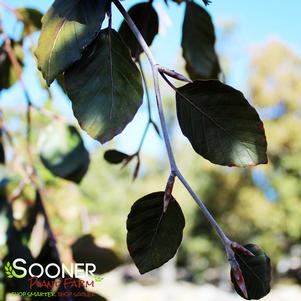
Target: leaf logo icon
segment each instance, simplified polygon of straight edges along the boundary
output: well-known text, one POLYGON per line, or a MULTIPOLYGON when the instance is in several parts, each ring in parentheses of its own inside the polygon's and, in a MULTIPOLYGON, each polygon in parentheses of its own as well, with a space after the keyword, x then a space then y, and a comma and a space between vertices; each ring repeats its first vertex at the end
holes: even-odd
POLYGON ((100 282, 105 278, 102 277, 95 277, 95 282, 100 282))
POLYGON ((21 275, 21 276, 17 274, 16 273, 13 268, 10 262, 8 261, 5 266, 4 269, 6 275, 8 279, 15 278, 20 279, 25 277, 25 275, 21 275))
POLYGON ((8 279, 9 278, 14 278, 13 272, 14 272, 12 267, 10 263, 11 262, 7 262, 5 266, 5 273, 8 279))

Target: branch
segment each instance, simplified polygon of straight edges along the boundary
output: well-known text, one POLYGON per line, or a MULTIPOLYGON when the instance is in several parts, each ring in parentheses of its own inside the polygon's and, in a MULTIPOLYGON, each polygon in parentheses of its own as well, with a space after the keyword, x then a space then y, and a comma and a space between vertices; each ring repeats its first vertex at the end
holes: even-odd
MULTIPOLYGON (((49 238, 51 246, 53 247, 53 254, 60 265, 61 261, 57 246, 55 237, 51 228, 48 216, 44 206, 43 201, 41 196, 41 192, 36 182, 37 173, 34 167, 33 162, 31 147, 31 130, 32 126, 31 119, 31 109, 33 106, 30 96, 26 89, 24 82, 22 78, 22 68, 16 57, 14 52, 11 46, 11 42, 9 38, 0 26, 0 30, 1 34, 4 39, 4 48, 15 70, 25 96, 27 103, 26 117, 27 121, 27 131, 26 133, 27 149, 30 165, 24 167, 25 172, 26 176, 21 182, 11 197, 11 200, 14 200, 19 197, 27 183, 32 183, 35 188, 36 186, 37 196, 37 205, 44 218, 44 226, 49 238)), ((67 300, 71 301, 74 299, 70 296, 67 296, 67 300)), ((58 298, 61 300, 64 300, 63 296, 58 298)))
MULTIPOLYGON (((112 0, 115 5, 125 19, 145 53, 148 59, 152 69, 158 111, 165 144, 170 165, 170 170, 171 172, 166 187, 164 198, 164 203, 163 210, 165 211, 170 199, 175 179, 177 176, 179 179, 190 194, 214 229, 215 229, 221 240, 225 248, 226 254, 231 267, 231 270, 236 278, 237 283, 246 298, 248 297, 245 282, 239 264, 235 258, 234 245, 237 246, 238 244, 230 240, 225 234, 200 198, 196 194, 178 168, 175 159, 172 149, 164 114, 159 83, 159 72, 166 80, 165 74, 173 77, 177 79, 186 81, 184 76, 172 70, 169 70, 158 65, 142 35, 129 15, 118 0, 112 0)), ((239 245, 240 249, 245 249, 245 248, 239 245)))
MULTIPOLYGON (((193 190, 185 178, 181 173, 177 166, 172 149, 164 114, 159 83, 159 73, 162 75, 166 74, 180 80, 189 81, 183 76, 175 71, 164 68, 158 65, 142 35, 131 18, 122 5, 118 0, 112 0, 115 5, 125 19, 144 51, 148 59, 152 69, 158 111, 160 119, 160 123, 162 128, 163 136, 169 160, 171 172, 169 184, 167 184, 167 187, 172 187, 173 183, 173 179, 176 175, 182 183, 199 207, 207 219, 211 224, 218 234, 224 246, 230 263, 232 267, 238 265, 232 249, 232 242, 225 234, 205 205, 193 190)), ((164 199, 168 198, 168 194, 164 199)))
POLYGON ((176 165, 168 134, 165 118, 163 111, 161 98, 159 85, 158 80, 158 71, 159 65, 158 65, 142 35, 129 15, 125 10, 122 5, 118 0, 113 0, 113 2, 117 8, 121 13, 124 17, 129 26, 136 37, 139 43, 143 49, 151 65, 154 80, 154 84, 157 103, 158 110, 164 139, 169 159, 171 170, 174 171, 176 170, 176 165))

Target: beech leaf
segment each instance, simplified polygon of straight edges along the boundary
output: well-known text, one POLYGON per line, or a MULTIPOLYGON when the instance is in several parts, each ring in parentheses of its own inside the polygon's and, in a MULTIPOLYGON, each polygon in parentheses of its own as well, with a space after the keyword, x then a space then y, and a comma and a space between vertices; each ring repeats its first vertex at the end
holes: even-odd
MULTIPOLYGON (((149 46, 152 44, 153 40, 158 33, 159 27, 159 19, 156 11, 153 6, 150 2, 140 3, 135 5, 131 7, 128 13, 141 33, 144 38, 146 42, 149 46)), ((132 57, 133 56, 136 60, 143 51, 142 47, 141 47, 136 38, 129 27, 126 21, 124 20, 121 25, 119 32, 121 36, 131 51, 132 57)))
MULTIPOLYGON (((11 87, 17 82, 18 78, 15 67, 13 65, 7 53, 3 44, 0 47, 0 75, 1 73, 0 82, 0 91, 3 89, 7 89, 11 87)), ((14 41, 15 40, 10 40, 11 48, 21 67, 23 67, 24 54, 23 53, 22 47, 19 43, 14 41)))
POLYGON ((192 80, 193 79, 217 79, 220 72, 220 67, 214 46, 215 44, 215 36, 214 27, 210 16, 205 9, 191 1, 186 2, 186 9, 182 32, 182 41, 183 55, 186 62, 186 69, 192 80))
POLYGON ((76 128, 72 126, 66 126, 62 124, 57 124, 48 126, 41 136, 39 142, 41 160, 44 165, 53 175, 78 183, 82 180, 88 169, 90 160, 89 158, 89 154, 84 145, 81 137, 76 128))
POLYGON ((106 1, 102 0, 87 0, 83 1, 67 0, 55 0, 53 4, 42 18, 42 28, 36 53, 38 63, 38 67, 41 71, 48 85, 50 85, 56 77, 67 69, 71 64, 80 59, 84 49, 96 36, 99 32, 105 16, 105 9, 106 1))
POLYGON ((184 225, 185 227, 185 219, 181 209, 178 203, 172 196, 166 211, 163 213, 164 197, 164 192, 154 192, 143 197, 136 201, 132 207, 127 220, 127 243, 129 252, 140 273, 143 274, 161 266, 169 260, 174 257, 182 240, 184 225))
POLYGON ((96 267, 96 274, 102 274, 111 271, 117 267, 121 264, 120 260, 113 250, 106 248, 100 247, 95 244, 93 236, 88 234, 81 237, 73 243, 71 247, 74 260, 79 263, 87 262, 94 263, 96 267))
POLYGON ((17 8, 16 11, 17 14, 21 17, 25 27, 27 29, 31 32, 39 31, 41 29, 42 25, 41 18, 42 20, 43 15, 39 10, 32 8, 17 8))
POLYGON ((126 160, 130 158, 130 156, 122 152, 115 150, 109 150, 104 153, 104 159, 108 162, 112 164, 119 164, 126 160))
POLYGON ((73 112, 81 127, 92 137, 103 143, 107 142, 121 132, 134 117, 143 100, 143 90, 140 72, 131 57, 128 49, 116 31, 107 29, 101 31, 99 35, 84 53, 82 58, 66 71, 65 76, 65 88, 72 103, 73 112))
POLYGON ((271 266, 270 259, 259 246, 253 244, 250 244, 243 246, 248 250, 252 252, 255 256, 251 256, 244 254, 240 252, 235 252, 236 259, 239 264, 244 280, 247 291, 248 298, 246 298, 240 289, 236 282, 233 272, 231 272, 231 280, 237 293, 242 297, 249 300, 255 299, 257 300, 262 298, 267 295, 270 291, 271 273, 271 266))
POLYGON ((213 163, 221 165, 244 167, 267 163, 267 144, 263 124, 254 108, 250 105, 241 92, 233 88, 218 81, 212 80, 206 81, 197 81, 188 84, 178 89, 176 94, 177 114, 180 126, 183 133, 189 140, 196 152, 213 163))

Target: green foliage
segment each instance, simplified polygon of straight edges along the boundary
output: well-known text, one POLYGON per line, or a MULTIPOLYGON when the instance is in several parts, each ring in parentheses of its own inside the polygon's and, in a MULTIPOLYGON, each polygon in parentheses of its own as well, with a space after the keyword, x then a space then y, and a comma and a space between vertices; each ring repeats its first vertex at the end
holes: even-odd
POLYGON ((165 212, 163 212, 163 208, 164 192, 156 192, 144 196, 134 203, 128 216, 127 223, 127 243, 129 252, 139 270, 140 273, 143 274, 161 266, 169 260, 173 258, 182 240, 184 225, 185 227, 185 220, 181 208, 174 198, 172 197, 168 206, 165 212))
MULTIPOLYGON (((146 2, 144 3, 140 3, 131 7, 128 12, 132 19, 144 38, 147 44, 151 45, 155 37, 158 33, 159 27, 159 21, 158 16, 156 11, 150 2, 146 2)), ((142 48, 126 22, 127 21, 123 21, 119 30, 119 33, 131 51, 132 58, 138 59, 139 55, 143 52, 142 48)))
POLYGON ((261 248, 257 246, 252 244, 247 244, 249 245, 243 246, 254 254, 254 256, 245 255, 239 252, 235 253, 236 258, 240 266, 245 283, 247 288, 248 298, 245 297, 238 286, 233 271, 231 271, 231 279, 234 285, 235 289, 239 295, 248 300, 257 300, 262 298, 267 295, 270 291, 271 273, 271 268, 270 259, 264 252, 261 248))
POLYGON ((104 159, 108 162, 112 164, 119 164, 125 161, 130 158, 130 156, 122 152, 115 150, 109 150, 104 153, 104 159))
POLYGON ((57 123, 45 129, 40 138, 39 145, 40 143, 40 156, 41 160, 47 169, 48 169, 56 176, 78 183, 80 182, 86 173, 89 166, 90 159, 89 158, 89 154, 85 147, 81 137, 76 128, 72 126, 67 126, 61 123, 57 123))
POLYGON ((74 113, 78 120, 80 125, 88 134, 102 143, 105 143, 121 132, 125 127, 133 118, 142 103, 143 91, 140 73, 137 67, 132 60, 128 49, 116 31, 109 29, 104 29, 87 49, 80 61, 76 62, 65 74, 65 85, 68 95, 72 101, 72 105, 74 113))
POLYGON ((222 165, 245 167, 260 164, 267 163, 266 149, 267 147, 263 125, 256 111, 248 102, 244 97, 242 93, 232 88, 217 81, 195 81, 194 83, 190 83, 178 89, 176 94, 178 119, 183 133, 190 141, 195 151, 207 159, 214 163, 222 165), (201 125, 202 130, 197 129, 197 125, 201 125))
POLYGON ((193 79, 217 79, 219 74, 221 71, 217 55, 214 48, 215 44, 215 34, 213 24, 210 16, 202 7, 192 1, 186 2, 186 9, 182 32, 182 41, 183 55, 186 62, 186 69, 192 80, 193 79))
MULTIPOLYGON (((10 59, 8 54, 5 49, 5 45, 3 43, 0 47, 0 75, 1 73, 0 82, 0 91, 4 89, 7 89, 14 85, 17 81, 18 80, 16 71, 10 59)), ((6 43, 10 43, 12 51, 14 52, 15 56, 21 66, 23 63, 23 51, 21 46, 19 43, 12 40, 10 40, 6 43)))
MULTIPOLYGON (((127 19, 132 18, 140 33, 132 34, 133 29, 123 20, 118 34, 111 26, 111 1, 93 0, 86 1, 56 0, 41 20, 41 12, 28 8, 21 8, 16 11, 16 17, 25 25, 22 38, 42 28, 36 53, 39 68, 48 85, 56 80, 70 98, 74 114, 81 128, 93 138, 104 143, 114 138, 132 121, 142 103, 144 90, 148 93, 146 82, 142 84, 141 65, 136 65, 137 59, 146 50, 145 45, 151 45, 158 32, 159 19, 151 1, 135 5, 126 13, 119 9, 127 19), (101 29, 106 15, 110 21, 108 29, 101 29)), ((94 221, 93 232, 99 235, 108 232, 121 245, 125 229, 121 229, 130 200, 137 197, 133 191, 145 192, 145 186, 156 191, 168 175, 163 174, 165 162, 146 159, 149 175, 143 174, 143 186, 139 181, 133 190, 121 179, 129 175, 128 170, 122 170, 119 178, 114 170, 107 173, 107 166, 99 162, 88 172, 90 159, 79 132, 72 126, 56 123, 42 133, 40 145, 40 159, 44 165, 55 177, 49 178, 32 150, 39 129, 45 126, 32 112, 34 106, 17 69, 22 69, 23 59, 21 45, 3 34, 4 42, 0 49, 0 90, 10 88, 20 79, 28 104, 26 146, 23 141, 15 149, 28 149, 24 171, 26 180, 36 191, 39 180, 46 182, 47 204, 54 228, 61 228, 67 245, 80 236, 71 246, 74 260, 78 262, 92 262, 96 264, 98 273, 108 272, 121 264, 119 257, 110 249, 97 246, 92 234, 82 235, 79 218, 83 219, 81 207, 87 208, 94 221), (58 180, 55 176, 78 183, 83 179, 81 186, 58 180), (126 196, 122 203, 120 196, 126 196), (33 128, 32 115, 35 123, 33 128)), ((240 92, 216 80, 195 80, 200 79, 218 79, 221 70, 215 49, 215 35, 213 23, 209 14, 200 6, 192 1, 185 1, 186 8, 183 27, 182 46, 187 72, 195 81, 177 89, 173 87, 176 92, 177 113, 181 129, 197 153, 214 163, 221 165, 247 167, 267 162, 267 144, 262 123, 256 111, 240 92)), ((272 168, 263 170, 282 201, 274 205, 264 201, 264 192, 255 186, 248 171, 217 170, 202 163, 202 168, 206 171, 199 182, 198 160, 192 155, 181 158, 185 166, 192 164, 191 176, 210 210, 231 236, 240 241, 245 241, 251 238, 259 241, 277 257, 282 249, 301 236, 298 201, 300 194, 298 183, 301 171, 294 163, 298 158, 301 148, 294 138, 300 126, 298 117, 294 116, 289 122, 283 116, 281 121, 282 131, 278 140, 271 143, 272 168), (275 238, 280 228, 285 241, 283 245, 275 238), (292 150, 296 144, 300 148, 296 154, 292 150)), ((162 265, 175 256, 182 240, 185 221, 180 205, 172 196, 165 212, 164 205, 173 191, 173 182, 168 181, 166 191, 152 193, 135 202, 127 219, 127 242, 130 255, 141 273, 146 273, 162 265)), ((45 209, 39 192, 36 199, 25 197, 25 188, 21 187, 21 192, 13 206, 1 207, 1 214, 7 215, 7 259, 11 262, 16 256, 25 257, 31 262, 37 262, 43 265, 60 261, 45 209), (46 238, 38 255, 34 257, 28 245, 39 214, 44 216, 46 238), (29 204, 30 209, 17 221, 12 213, 16 210, 17 204, 29 204)), ((190 223, 187 230, 188 241, 179 257, 191 268, 198 269, 202 260, 202 271, 211 264, 220 264, 224 257, 223 251, 217 247, 213 229, 198 215, 188 213, 190 223)), ((236 259, 244 275, 249 297, 259 298, 269 292, 270 268, 267 256, 254 250, 256 257, 244 258, 236 253, 236 259), (246 268, 246 262, 266 282, 262 290, 254 290, 253 285, 258 283, 246 268)), ((266 57, 262 57, 254 71, 251 83, 251 92, 255 99, 254 104, 267 105, 261 84, 273 73, 265 64, 266 57)), ((160 73, 167 82, 166 74, 177 79, 188 81, 182 75, 158 65, 151 59, 163 137, 169 150, 168 132, 164 123, 158 80, 160 73)), ((147 131, 147 127, 137 152, 131 155, 115 150, 105 152, 104 157, 109 163, 126 165, 132 158, 138 158, 134 174, 136 179, 140 165, 140 151, 147 131)), ((291 103, 286 90, 270 96, 268 104, 275 104, 275 97, 286 95, 285 102, 293 112, 298 106, 291 103)), ((181 178, 169 151, 171 169, 171 177, 181 178)), ((6 284, 8 291, 24 289, 24 282, 6 284)), ((292 87, 298 87, 299 60, 295 59, 296 67, 292 87)), ((291 62, 289 57, 282 58, 289 52, 279 49, 279 56, 284 63, 291 62)), ((274 121, 268 121, 267 128, 272 132, 278 130, 274 121)), ((287 77, 286 73, 275 77, 278 84, 287 77)), ((5 146, 0 151, 2 164, 5 160, 5 146)), ((150 102, 148 108, 150 122, 153 126, 150 102)), ((195 200, 196 196, 183 182, 195 200)), ((90 300, 105 300, 99 296, 90 300)), ((44 86, 51 99, 51 91, 44 86)), ((118 9, 119 1, 113 0, 118 9)), ((42 114, 43 109, 35 108, 42 114)), ((203 209, 207 218, 209 213, 203 209)), ((203 1, 206 6, 210 1, 203 1)))
POLYGON ((50 85, 56 77, 67 69, 71 64, 80 59, 83 51, 95 37, 98 33, 105 16, 105 7, 106 1, 93 0, 85 1, 61 0, 55 0, 51 7, 44 16, 42 20, 42 31, 39 39, 39 43, 36 51, 36 55, 38 60, 38 66, 42 73, 48 85, 50 85))
POLYGON ((94 263, 96 267, 96 273, 101 274, 106 273, 114 269, 119 266, 121 262, 117 255, 115 254, 113 250, 106 248, 100 247, 95 244, 94 239, 92 235, 84 235, 74 242, 71 247, 74 260, 80 263, 85 262, 89 259, 89 263, 94 263))
POLYGON ((26 36, 26 33, 30 33, 38 31, 41 29, 42 25, 41 18, 42 20, 43 15, 41 12, 35 9, 31 8, 19 8, 15 10, 17 11, 16 12, 20 17, 24 24, 24 29, 23 36, 26 36))
POLYGON ((252 58, 251 75, 249 81, 251 96, 257 106, 263 107, 272 106, 282 102, 289 110, 293 111, 300 108, 300 102, 299 98, 301 91, 300 75, 301 73, 301 60, 288 46, 276 41, 272 41, 256 50, 252 58))

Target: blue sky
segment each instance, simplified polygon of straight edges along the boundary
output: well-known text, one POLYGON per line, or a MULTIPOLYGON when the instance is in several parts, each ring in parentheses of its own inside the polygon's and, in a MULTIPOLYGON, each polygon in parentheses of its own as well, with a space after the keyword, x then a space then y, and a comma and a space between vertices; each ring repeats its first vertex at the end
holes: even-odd
MULTIPOLYGON (((280 1, 270 0, 259 1, 233 0, 213 0, 208 10, 217 26, 224 20, 233 20, 237 26, 233 35, 224 45, 218 44, 218 48, 225 52, 232 62, 231 71, 228 76, 228 83, 244 91, 248 68, 250 50, 254 45, 261 44, 271 39, 278 39, 289 45, 301 56, 301 36, 299 31, 301 23, 300 17, 301 5, 301 0, 280 1)), ((162 0, 154 0, 154 4, 161 15, 165 17, 165 22, 160 24, 161 34, 156 39, 152 48, 159 63, 171 68, 179 68, 181 54, 180 45, 181 29, 184 5, 179 6, 173 3, 167 8, 162 0)), ((142 118, 136 118, 135 124, 128 126, 125 132, 117 140, 122 147, 129 150, 135 149, 135 143, 129 142, 143 131, 143 125, 145 121, 145 114, 142 114, 142 118)), ((39 103, 41 99, 45 99, 46 95, 40 91, 33 79, 35 71, 31 60, 27 58, 27 66, 24 78, 34 101, 39 103)), ((21 0, 8 0, 2 1, 13 7, 35 7, 45 12, 53 1, 21 0)), ((62 94, 60 90, 55 85, 52 89, 58 109, 71 116, 70 103, 62 94)), ((24 101, 20 87, 17 86, 1 95, 0 105, 11 103, 11 99, 24 101)), ((157 140, 153 132, 148 138, 147 143, 150 148, 156 150, 161 142, 157 140)), ((12 27, 12 19, 7 12, 2 13, 5 25, 8 29, 12 27)), ((117 27, 121 20, 121 16, 115 11, 112 23, 117 27)), ((139 1, 133 0, 126 0, 122 2, 126 8, 139 1)), ((220 30, 217 29, 219 38, 220 30)), ((88 143, 92 142, 87 138, 88 143)))

